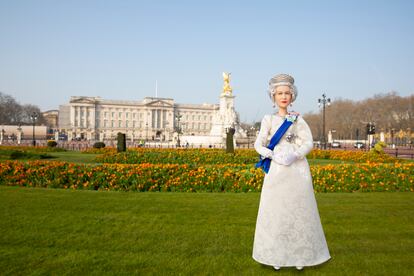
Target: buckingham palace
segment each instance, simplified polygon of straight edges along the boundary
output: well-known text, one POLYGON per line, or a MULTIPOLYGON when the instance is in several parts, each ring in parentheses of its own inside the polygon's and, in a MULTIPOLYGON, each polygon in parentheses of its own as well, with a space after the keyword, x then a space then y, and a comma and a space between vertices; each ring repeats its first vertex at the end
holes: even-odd
POLYGON ((178 129, 182 135, 208 135, 212 127, 212 123, 214 116, 219 110, 219 104, 183 104, 175 103, 172 98, 145 97, 142 101, 131 101, 109 100, 96 97, 72 96, 68 104, 61 105, 59 108, 59 131, 67 134, 69 140, 76 139, 102 141, 115 139, 118 132, 125 133, 128 140, 132 141, 137 140, 145 140, 172 141, 178 129))

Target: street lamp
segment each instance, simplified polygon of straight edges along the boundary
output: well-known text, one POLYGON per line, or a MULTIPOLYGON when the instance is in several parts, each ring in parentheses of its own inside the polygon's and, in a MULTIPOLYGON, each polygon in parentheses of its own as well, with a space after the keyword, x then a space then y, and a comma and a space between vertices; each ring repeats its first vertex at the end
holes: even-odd
POLYGON ((177 139, 177 147, 180 147, 180 138, 179 136, 181 131, 180 126, 180 121, 182 117, 183 116, 179 114, 181 113, 177 113, 175 116, 175 118, 177 121, 177 126, 176 128, 178 136, 177 139))
POLYGON ((323 125, 322 142, 323 148, 326 149, 326 145, 325 128, 325 105, 327 104, 329 106, 331 102, 330 98, 326 98, 326 96, 324 92, 322 95, 322 99, 319 98, 318 101, 318 107, 320 107, 322 103, 323 109, 323 125))
POLYGON ((35 112, 33 112, 30 116, 31 121, 32 119, 33 127, 33 140, 32 142, 33 146, 36 146, 35 135, 35 123, 38 118, 38 114, 35 112))

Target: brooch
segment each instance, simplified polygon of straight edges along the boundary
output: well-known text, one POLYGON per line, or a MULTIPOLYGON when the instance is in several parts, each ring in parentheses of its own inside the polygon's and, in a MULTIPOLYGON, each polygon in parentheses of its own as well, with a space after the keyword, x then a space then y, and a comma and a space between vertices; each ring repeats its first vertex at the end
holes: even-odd
POLYGON ((299 113, 295 112, 290 112, 285 116, 287 117, 285 117, 287 121, 294 123, 297 119, 299 115, 299 113))
POLYGON ((294 143, 297 136, 296 134, 292 133, 287 133, 286 137, 286 141, 290 143, 294 143))

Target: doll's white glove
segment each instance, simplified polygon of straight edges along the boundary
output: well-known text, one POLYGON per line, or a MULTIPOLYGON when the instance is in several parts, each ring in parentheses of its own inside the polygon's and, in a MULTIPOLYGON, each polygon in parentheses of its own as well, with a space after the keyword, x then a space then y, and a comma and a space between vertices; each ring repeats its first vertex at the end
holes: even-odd
POLYGON ((264 151, 264 155, 262 155, 263 159, 267 158, 272 159, 273 155, 273 151, 267 148, 265 148, 264 151))
POLYGON ((290 165, 299 158, 298 154, 294 152, 292 152, 284 153, 280 151, 274 153, 272 159, 276 162, 282 165, 288 166, 290 165))

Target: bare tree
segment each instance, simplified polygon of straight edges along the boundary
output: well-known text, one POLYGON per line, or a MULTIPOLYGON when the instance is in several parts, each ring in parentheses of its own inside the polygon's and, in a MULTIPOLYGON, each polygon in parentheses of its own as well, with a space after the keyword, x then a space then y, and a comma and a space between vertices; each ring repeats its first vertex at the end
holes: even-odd
POLYGON ((39 107, 34 105, 28 104, 22 106, 11 96, 0 92, 0 124, 9 125, 28 124, 32 124, 32 120, 29 116, 35 112, 38 116, 36 124, 44 124, 45 122, 39 107))
POLYGON ((45 124, 45 120, 38 106, 27 104, 22 106, 22 115, 21 122, 24 124, 32 124, 32 121, 30 116, 34 113, 36 113, 38 118, 36 122, 36 124, 45 124))
MULTIPOLYGON (((414 102, 414 94, 407 97, 401 97, 395 92, 391 92, 386 94, 378 94, 373 97, 358 102, 350 100, 336 99, 332 103, 326 110, 326 131, 336 129, 336 138, 349 139, 355 139, 356 130, 359 129, 360 136, 365 135, 366 124, 369 122, 375 123, 377 132, 382 131, 388 132, 392 129, 405 131, 414 128, 414 112, 413 108, 414 102)), ((322 135, 321 131, 322 121, 322 111, 316 114, 312 113, 307 113, 303 115, 309 124, 315 139, 319 139, 322 135)))
POLYGON ((21 120, 21 106, 17 103, 15 99, 9 95, 0 92, 0 123, 3 124, 18 124, 21 120))

